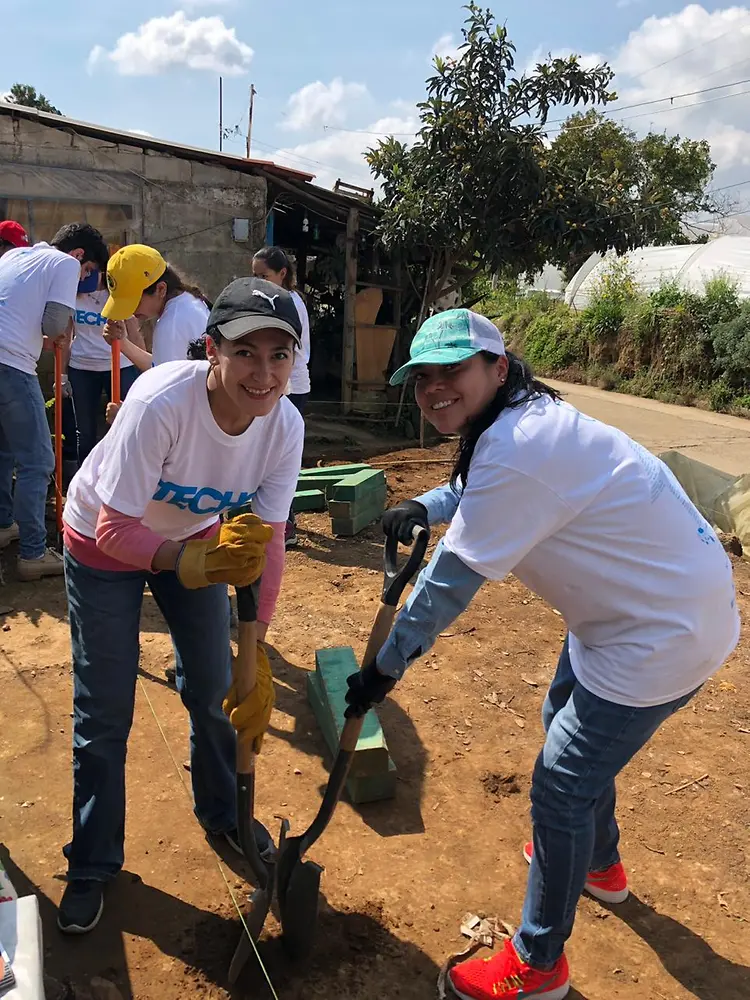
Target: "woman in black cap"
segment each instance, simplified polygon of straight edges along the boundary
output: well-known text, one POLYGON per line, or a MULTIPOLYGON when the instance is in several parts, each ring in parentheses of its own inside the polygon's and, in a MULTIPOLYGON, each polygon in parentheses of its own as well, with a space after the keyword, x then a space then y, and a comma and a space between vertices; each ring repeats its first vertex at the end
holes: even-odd
MULTIPOLYGON (((301 466, 303 423, 300 414, 283 395, 301 339, 301 324, 290 294, 266 281, 242 277, 220 294, 209 317, 206 361, 178 361, 154 367, 135 382, 109 434, 91 452, 70 486, 65 513, 65 570, 74 663, 74 818, 72 842, 67 846, 68 880, 57 922, 65 933, 84 933, 95 927, 103 910, 103 884, 115 877, 123 863, 125 804, 124 766, 139 657, 139 616, 146 582, 165 618, 176 650, 177 687, 191 718, 191 774, 197 819, 210 834, 223 835, 235 846, 235 733, 221 706, 231 683, 228 585, 245 586, 257 579, 266 558, 258 607, 259 637, 263 639, 274 609, 283 571, 285 522, 301 466), (221 514, 251 502, 256 513, 221 523, 221 514)), ((260 654, 253 708, 259 737, 267 726, 273 702, 273 686, 267 656, 260 654)))

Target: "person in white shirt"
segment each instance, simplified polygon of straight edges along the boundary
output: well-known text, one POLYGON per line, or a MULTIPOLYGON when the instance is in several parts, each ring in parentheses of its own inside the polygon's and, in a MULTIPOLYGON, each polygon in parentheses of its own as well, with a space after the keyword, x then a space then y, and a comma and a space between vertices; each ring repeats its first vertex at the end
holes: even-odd
MULTIPOLYGON (((69 354, 67 374, 72 393, 77 429, 77 462, 79 467, 96 444, 102 394, 111 402, 112 352, 110 345, 104 340, 103 330, 107 321, 101 314, 108 297, 102 273, 97 271, 80 283, 74 316, 74 332, 69 354)), ((120 391, 123 400, 139 374, 139 369, 121 352, 120 361, 120 391)))
POLYGON ((189 345, 204 334, 209 313, 209 302, 197 286, 189 284, 172 265, 168 264, 156 249, 143 245, 128 245, 114 254, 107 270, 107 279, 110 299, 103 312, 104 318, 111 321, 105 331, 105 340, 120 339, 121 353, 142 372, 165 362, 187 359, 189 345), (151 353, 131 340, 126 323, 132 316, 139 322, 155 320, 151 353))
POLYGON ((0 257, 10 250, 28 246, 30 245, 30 240, 26 231, 18 222, 11 220, 4 220, 0 222, 0 257))
POLYGON ((416 400, 423 414, 441 433, 461 435, 452 483, 394 507, 382 519, 386 534, 408 544, 415 528, 446 522, 450 525, 374 662, 349 679, 349 713, 359 714, 385 697, 405 670, 468 605, 485 580, 502 580, 509 572, 561 613, 569 632, 542 712, 547 739, 534 768, 531 786, 533 840, 523 851, 531 866, 521 925, 502 951, 489 960, 473 959, 455 966, 448 974, 455 994, 468 1000, 509 1000, 518 996, 563 1000, 570 988, 564 947, 573 927, 578 899, 584 890, 612 905, 628 896, 627 878, 618 851, 619 832, 615 816, 615 777, 668 717, 685 705, 720 667, 738 643, 739 623, 731 565, 712 527, 694 507, 666 465, 622 432, 580 413, 534 377, 523 362, 506 351, 501 333, 488 319, 461 308, 428 318, 413 340, 410 361, 392 376, 392 385, 414 376, 416 400))
POLYGON ((42 349, 67 342, 75 308, 78 282, 95 268, 106 269, 108 249, 100 233, 89 224, 70 224, 61 229, 50 242, 11 249, 0 258, 0 549, 19 539, 18 577, 25 582, 63 573, 62 561, 54 550, 48 549, 45 516, 47 490, 54 467, 54 454, 42 391, 35 371, 42 349))
MULTIPOLYGON (((287 389, 288 397, 303 417, 310 395, 311 387, 309 367, 311 349, 309 316, 304 302, 296 287, 296 279, 294 267, 285 251, 279 247, 263 247, 253 256, 252 271, 255 276, 272 282, 290 292, 297 308, 302 326, 302 346, 295 356, 295 362, 287 389)), ((287 526, 285 542, 287 549, 298 544, 294 512, 290 510, 287 526)))
MULTIPOLYGON (((191 718, 191 774, 197 818, 209 834, 224 837, 236 847, 235 733, 221 706, 231 685, 228 584, 246 586, 258 577, 258 547, 265 546, 265 561, 257 609, 259 639, 264 640, 280 588, 284 562, 283 527, 299 474, 304 432, 301 417, 283 394, 302 335, 298 315, 288 294, 263 281, 247 277, 233 282, 219 295, 209 318, 206 361, 176 361, 160 365, 138 377, 108 434, 94 447, 70 486, 65 509, 65 574, 74 665, 74 818, 72 843, 67 847, 68 880, 57 922, 66 933, 83 933, 95 927, 103 909, 103 885, 116 876, 123 864, 125 817, 125 760, 139 661, 139 619, 144 587, 147 583, 170 629, 176 656, 177 687, 191 718), (255 514, 222 522, 221 516, 251 503, 255 514)), ((258 646, 258 683, 247 705, 259 728, 247 738, 260 738, 268 724, 273 702, 273 682, 267 656, 258 646)))

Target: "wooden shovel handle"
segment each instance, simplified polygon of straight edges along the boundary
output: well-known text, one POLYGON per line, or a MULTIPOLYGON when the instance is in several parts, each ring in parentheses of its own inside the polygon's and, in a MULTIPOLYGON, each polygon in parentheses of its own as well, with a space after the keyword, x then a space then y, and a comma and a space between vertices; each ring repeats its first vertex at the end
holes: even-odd
POLYGON ((120 404, 121 400, 121 369, 120 365, 121 349, 119 341, 114 340, 111 345, 111 401, 116 404, 120 404))

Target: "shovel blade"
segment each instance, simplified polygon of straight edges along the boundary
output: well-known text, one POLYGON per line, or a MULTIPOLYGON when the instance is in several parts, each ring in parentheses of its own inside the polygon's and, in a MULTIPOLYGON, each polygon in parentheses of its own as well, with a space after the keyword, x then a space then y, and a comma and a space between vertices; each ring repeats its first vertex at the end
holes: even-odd
POLYGON ((231 962, 228 977, 230 984, 234 984, 238 978, 248 959, 254 955, 254 949, 251 942, 257 942, 261 933, 270 908, 271 900, 271 891, 257 888, 250 897, 248 909, 244 916, 244 924, 241 936, 231 962))
POLYGON ((319 907, 319 895, 321 878, 324 868, 312 861, 298 861, 289 875, 285 893, 279 896, 279 906, 282 930, 283 947, 291 959, 298 960, 306 958, 310 953, 313 947, 319 907))

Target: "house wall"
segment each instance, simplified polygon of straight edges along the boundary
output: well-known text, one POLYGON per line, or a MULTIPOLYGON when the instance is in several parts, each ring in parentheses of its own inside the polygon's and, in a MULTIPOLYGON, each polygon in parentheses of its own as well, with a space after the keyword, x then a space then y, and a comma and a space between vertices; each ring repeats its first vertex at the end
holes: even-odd
POLYGON ((156 247, 212 298, 234 277, 249 273, 251 254, 264 243, 266 231, 266 183, 264 177, 245 174, 220 165, 205 164, 158 152, 143 151, 138 147, 108 142, 6 115, 0 115, 0 208, 29 228, 33 240, 49 239, 63 222, 88 221, 99 227, 113 247, 126 242, 142 242, 156 247), (232 218, 250 220, 250 240, 239 244, 232 239, 232 218))

